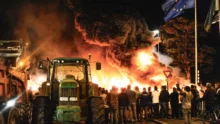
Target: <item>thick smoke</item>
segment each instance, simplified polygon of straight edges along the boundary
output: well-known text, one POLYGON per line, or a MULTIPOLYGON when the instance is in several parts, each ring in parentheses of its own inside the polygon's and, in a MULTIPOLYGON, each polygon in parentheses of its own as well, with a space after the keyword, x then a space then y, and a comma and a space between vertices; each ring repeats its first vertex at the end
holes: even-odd
POLYGON ((55 57, 68 56, 68 57, 73 56, 78 56, 79 54, 78 50, 75 44, 73 34, 74 36, 74 32, 72 26, 73 18, 72 20, 72 15, 67 13, 59 4, 54 1, 49 1, 45 2, 41 1, 32 1, 22 3, 15 8, 10 10, 9 14, 11 19, 11 23, 15 23, 16 27, 14 29, 16 39, 22 38, 23 42, 29 45, 27 47, 27 52, 25 57, 26 63, 30 63, 31 68, 30 69, 31 78, 38 83, 42 83, 36 81, 40 74, 42 76, 44 72, 37 70, 37 65, 39 61, 47 58, 47 57, 51 59, 55 57), (36 80, 35 79, 36 76, 36 80))
POLYGON ((105 8, 99 9, 94 9, 87 11, 80 11, 77 15, 75 23, 76 23, 76 27, 82 34, 85 40, 90 44, 94 44, 105 48, 105 57, 108 64, 112 66, 117 68, 120 72, 124 72, 132 79, 137 80, 141 82, 145 82, 150 79, 150 77, 163 73, 161 70, 157 71, 153 67, 162 67, 159 62, 156 54, 153 53, 154 46, 160 42, 160 39, 153 39, 153 33, 149 30, 147 25, 144 20, 136 10, 130 8, 124 7, 119 8, 111 9, 103 9, 105 8), (154 56, 153 60, 155 64, 145 70, 138 69, 137 65, 133 59, 137 56, 137 52, 142 50, 147 51, 154 56))

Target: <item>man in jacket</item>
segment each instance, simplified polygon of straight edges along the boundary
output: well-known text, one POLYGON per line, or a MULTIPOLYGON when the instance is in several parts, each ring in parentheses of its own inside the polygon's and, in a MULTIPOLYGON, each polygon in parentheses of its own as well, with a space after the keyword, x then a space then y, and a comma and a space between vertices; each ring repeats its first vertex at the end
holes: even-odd
POLYGON ((136 95, 135 91, 131 90, 131 86, 129 84, 127 87, 127 93, 129 97, 129 104, 128 108, 129 112, 129 116, 128 121, 136 120, 135 121, 137 120, 136 107, 136 95))
POLYGON ((207 83, 206 86, 207 89, 206 89, 204 94, 202 98, 200 99, 205 101, 205 108, 206 110, 211 112, 213 107, 215 104, 215 97, 216 93, 214 89, 212 87, 211 83, 207 83))
POLYGON ((166 86, 162 86, 162 91, 160 93, 159 100, 161 107, 161 118, 163 114, 164 116, 162 117, 167 118, 168 118, 168 107, 169 97, 169 93, 166 89, 166 86))
POLYGON ((174 118, 178 119, 179 117, 178 108, 179 98, 178 100, 179 96, 179 95, 176 88, 174 86, 173 91, 170 95, 170 99, 172 114, 172 118, 174 118))
POLYGON ((118 92, 116 87, 114 86, 113 86, 111 91, 110 92, 108 96, 108 100, 110 112, 110 118, 111 124, 118 124, 118 104, 119 106, 118 101, 118 92))
POLYGON ((119 115, 120 119, 121 124, 122 123, 126 123, 127 118, 125 113, 126 113, 128 105, 129 105, 128 94, 126 92, 126 88, 121 88, 121 92, 118 97, 119 103, 119 107, 120 115, 119 113, 120 117, 119 115))
POLYGON ((196 117, 196 115, 198 111, 197 108, 198 110, 198 103, 199 95, 198 91, 197 91, 195 86, 193 85, 191 85, 191 92, 194 97, 193 98, 191 102, 192 105, 191 110, 191 115, 192 117, 196 117))
POLYGON ((149 95, 146 90, 146 88, 143 88, 143 91, 140 96, 140 100, 141 112, 141 121, 146 120, 148 117, 148 108, 147 107, 148 103, 148 99, 149 95))

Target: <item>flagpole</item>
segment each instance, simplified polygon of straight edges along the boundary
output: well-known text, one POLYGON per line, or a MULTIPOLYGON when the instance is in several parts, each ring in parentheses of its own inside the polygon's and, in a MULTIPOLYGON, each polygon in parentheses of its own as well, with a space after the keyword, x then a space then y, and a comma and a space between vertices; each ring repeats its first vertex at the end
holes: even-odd
POLYGON ((197 43, 197 0, 195 0, 195 8, 194 6, 195 12, 195 84, 197 85, 199 83, 198 80, 198 55, 197 50, 198 52, 197 43))

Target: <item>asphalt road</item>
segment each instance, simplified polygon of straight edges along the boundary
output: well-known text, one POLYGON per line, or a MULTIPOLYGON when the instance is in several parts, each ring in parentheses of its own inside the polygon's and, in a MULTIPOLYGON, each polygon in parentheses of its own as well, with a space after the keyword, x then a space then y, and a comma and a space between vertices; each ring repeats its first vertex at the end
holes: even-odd
MULTIPOLYGON (((153 121, 160 123, 161 124, 184 124, 184 120, 183 119, 179 120, 175 119, 158 119, 156 120, 153 121)), ((199 119, 193 119, 191 122, 191 124, 203 124, 203 122, 199 119)))
MULTIPOLYGON (((173 119, 153 119, 155 120, 144 122, 137 122, 133 123, 135 122, 131 123, 127 123, 130 124, 184 124, 184 120, 183 119, 179 120, 173 119)), ((192 124, 203 124, 203 122, 198 119, 193 119, 191 123, 192 124)), ((208 124, 207 122, 206 124, 208 124)))

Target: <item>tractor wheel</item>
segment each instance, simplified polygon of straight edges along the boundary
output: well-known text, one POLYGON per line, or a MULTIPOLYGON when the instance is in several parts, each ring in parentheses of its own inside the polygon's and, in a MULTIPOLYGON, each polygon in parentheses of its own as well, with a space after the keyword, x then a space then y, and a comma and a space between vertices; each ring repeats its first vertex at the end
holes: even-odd
POLYGON ((2 113, 0 111, 0 124, 5 124, 4 121, 4 117, 2 113))
POLYGON ((48 113, 48 109, 49 97, 45 96, 38 96, 33 102, 32 117, 32 124, 48 124, 48 115, 47 117, 48 113))
POLYGON ((21 124, 31 124, 32 114, 31 106, 30 103, 25 104, 23 103, 19 104, 15 107, 17 107, 19 111, 20 121, 21 119, 21 124))
POLYGON ((89 104, 90 109, 89 109, 91 114, 91 118, 90 122, 92 122, 92 124, 105 124, 105 113, 104 102, 102 98, 103 97, 90 97, 90 106, 89 104))
POLYGON ((20 124, 19 110, 15 107, 14 107, 10 109, 8 115, 7 124, 20 124))

